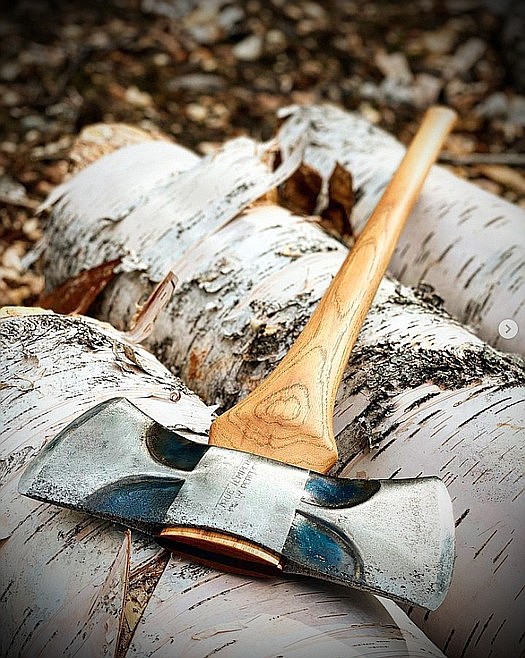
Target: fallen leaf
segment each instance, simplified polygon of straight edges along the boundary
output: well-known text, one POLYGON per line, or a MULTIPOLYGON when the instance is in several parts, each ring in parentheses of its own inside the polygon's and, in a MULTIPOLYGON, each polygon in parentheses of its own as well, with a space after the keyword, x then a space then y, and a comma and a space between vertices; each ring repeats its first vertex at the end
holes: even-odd
POLYGON ((319 215, 318 222, 326 230, 343 239, 353 237, 350 221, 350 216, 354 201, 354 196, 352 184, 352 177, 349 171, 337 163, 327 183, 327 188, 323 189, 323 179, 317 170, 303 162, 299 168, 279 187, 279 203, 294 213, 308 216, 319 215))
POLYGON ((120 258, 102 264, 81 273, 69 279, 60 286, 49 293, 40 296, 35 305, 45 309, 50 309, 57 313, 70 314, 74 313, 85 314, 98 296, 115 276, 115 268, 121 262, 120 258))

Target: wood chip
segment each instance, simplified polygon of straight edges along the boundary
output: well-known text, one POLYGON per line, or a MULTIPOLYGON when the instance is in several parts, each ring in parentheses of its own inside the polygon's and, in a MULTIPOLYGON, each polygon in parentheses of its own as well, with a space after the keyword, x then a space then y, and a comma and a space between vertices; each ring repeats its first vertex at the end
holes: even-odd
POLYGON ((496 182, 501 184, 521 194, 525 194, 525 177, 519 172, 507 166, 487 164, 488 165, 477 165, 476 170, 480 173, 496 182))

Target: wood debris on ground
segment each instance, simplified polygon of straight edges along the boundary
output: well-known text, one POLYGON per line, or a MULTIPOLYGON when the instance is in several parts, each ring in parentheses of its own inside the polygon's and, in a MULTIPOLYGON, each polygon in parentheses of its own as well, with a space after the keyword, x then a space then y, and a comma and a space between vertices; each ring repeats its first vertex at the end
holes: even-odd
POLYGON ((399 3, 394 1, 342 2, 236 0, 227 2, 127 0, 88 4, 75 0, 50 9, 47 4, 21 0, 1 16, 0 27, 3 44, 0 63, 0 303, 29 304, 36 300, 43 286, 37 258, 26 255, 41 238, 41 219, 35 216, 37 206, 69 170, 68 149, 81 128, 95 122, 123 121, 157 134, 161 130, 189 148, 208 154, 227 138, 246 133, 257 139, 268 139, 277 128, 276 110, 286 105, 328 101, 359 113, 408 143, 426 107, 437 101, 450 104, 462 118, 445 148, 444 159, 454 172, 525 207, 523 152, 525 148, 525 88, 522 62, 516 56, 524 18, 517 2, 463 1, 399 3))

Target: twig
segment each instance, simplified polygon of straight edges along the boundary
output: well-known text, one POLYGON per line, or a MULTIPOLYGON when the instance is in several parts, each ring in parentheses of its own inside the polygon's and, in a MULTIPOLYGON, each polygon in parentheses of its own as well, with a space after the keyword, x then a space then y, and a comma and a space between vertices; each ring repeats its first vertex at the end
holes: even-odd
POLYGON ((27 197, 23 198, 17 198, 11 197, 7 195, 0 194, 0 203, 7 205, 25 208, 32 211, 36 211, 39 205, 38 201, 31 199, 27 197))
POLYGON ((493 164, 511 166, 525 166, 525 153, 517 153, 513 152, 505 153, 485 153, 455 154, 444 151, 439 158, 439 162, 445 162, 450 164, 459 165, 493 164))

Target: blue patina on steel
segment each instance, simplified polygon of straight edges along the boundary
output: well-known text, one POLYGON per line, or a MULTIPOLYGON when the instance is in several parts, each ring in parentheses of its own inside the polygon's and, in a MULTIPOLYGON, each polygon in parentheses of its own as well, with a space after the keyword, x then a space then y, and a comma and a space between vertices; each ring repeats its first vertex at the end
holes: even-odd
POLYGON ((65 429, 30 463, 19 482, 20 492, 41 500, 79 509, 157 536, 167 528, 196 528, 241 538, 276 555, 284 573, 304 574, 366 589, 398 600, 434 608, 442 601, 452 574, 454 526, 451 504, 446 488, 438 478, 419 478, 411 480, 366 480, 329 477, 244 452, 195 443, 157 423, 125 398, 104 401, 77 419, 65 429))
POLYGON ((82 510, 118 521, 128 519, 128 524, 150 531, 157 526, 160 532, 165 523, 165 516, 168 509, 172 504, 185 480, 180 479, 168 480, 151 476, 128 478, 101 488, 82 502, 82 510))
POLYGON ((338 508, 342 508, 349 507, 363 503, 367 500, 379 490, 379 481, 373 480, 333 478, 328 476, 323 476, 312 473, 308 479, 305 486, 305 493, 303 500, 312 504, 325 507, 338 508))
POLYGON ((148 430, 146 438, 146 444, 151 456, 160 463, 173 468, 185 471, 190 471, 195 468, 203 456, 210 449, 207 445, 194 442, 189 440, 177 433, 168 429, 155 422, 148 430))

